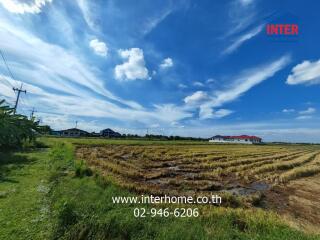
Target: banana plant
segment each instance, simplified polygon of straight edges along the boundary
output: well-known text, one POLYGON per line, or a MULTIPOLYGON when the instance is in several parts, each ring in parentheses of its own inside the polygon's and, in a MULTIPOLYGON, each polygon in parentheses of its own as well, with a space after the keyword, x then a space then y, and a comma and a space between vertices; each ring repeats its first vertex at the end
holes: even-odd
POLYGON ((38 123, 33 119, 29 120, 26 116, 19 114, 14 114, 14 109, 6 105, 4 100, 0 100, 0 149, 5 149, 18 148, 22 146, 23 142, 28 141, 34 141, 37 132, 39 127, 38 123))

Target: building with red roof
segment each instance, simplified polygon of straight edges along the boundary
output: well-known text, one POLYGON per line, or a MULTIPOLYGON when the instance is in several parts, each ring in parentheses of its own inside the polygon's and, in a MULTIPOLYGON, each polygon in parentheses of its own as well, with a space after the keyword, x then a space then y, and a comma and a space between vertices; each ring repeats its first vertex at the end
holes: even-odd
POLYGON ((251 144, 258 144, 262 143, 262 139, 260 137, 254 136, 245 135, 235 136, 228 136, 216 135, 209 139, 209 142, 216 143, 232 143, 251 144))

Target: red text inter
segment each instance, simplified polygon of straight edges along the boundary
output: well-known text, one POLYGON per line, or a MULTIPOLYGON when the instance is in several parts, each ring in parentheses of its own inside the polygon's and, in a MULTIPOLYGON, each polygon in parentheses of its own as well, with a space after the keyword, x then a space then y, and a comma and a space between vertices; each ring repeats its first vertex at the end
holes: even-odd
POLYGON ((267 24, 266 29, 268 35, 298 35, 298 30, 299 32, 298 25, 296 24, 267 24))

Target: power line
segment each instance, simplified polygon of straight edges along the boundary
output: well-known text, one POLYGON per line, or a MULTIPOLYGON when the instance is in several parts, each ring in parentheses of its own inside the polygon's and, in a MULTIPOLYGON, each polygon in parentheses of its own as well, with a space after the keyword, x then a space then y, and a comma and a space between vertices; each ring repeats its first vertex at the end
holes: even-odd
MULTIPOLYGON (((19 103, 20 95, 21 92, 27 93, 26 90, 22 90, 22 88, 23 84, 21 83, 20 89, 14 87, 11 83, 11 82, 6 79, 9 84, 11 85, 13 90, 16 95, 16 100, 14 106, 14 114, 15 114, 19 103), (15 93, 18 92, 17 94, 15 93)), ((6 59, 2 50, 0 50, 0 54, 2 58, 8 72, 13 82, 17 83, 13 74, 12 71, 11 71, 6 59)), ((27 106, 26 102, 21 99, 22 103, 27 106)))
POLYGON ((32 106, 32 101, 30 100, 30 96, 29 96, 31 92, 29 90, 29 94, 25 96, 27 97, 23 100, 25 100, 25 104, 30 107, 32 106))
POLYGON ((34 116, 35 111, 36 113, 35 108, 33 108, 30 115, 30 120, 32 120, 34 116))
POLYGON ((23 112, 22 113, 27 116, 28 115, 30 115, 31 110, 32 112, 32 107, 27 106, 25 103, 24 98, 20 98, 19 101, 19 112, 23 112))
MULTIPOLYGON (((12 73, 9 67, 3 52, 0 48, 0 54, 4 63, 5 66, 12 80, 12 81, 16 82, 12 73)), ((3 78, 12 88, 13 90, 14 88, 14 87, 10 81, 5 77, 3 78)), ((16 93, 14 90, 14 94, 16 95, 16 93)))
MULTIPOLYGON (((8 67, 5 60, 4 56, 1 50, 0 49, 0 53, 2 57, 2 59, 4 63, 4 64, 8 70, 8 67)), ((12 89, 14 87, 8 79, 7 80, 5 76, 3 79, 8 83, 9 83, 10 86, 11 84, 12 89)))
MULTIPOLYGON (((27 102, 28 95, 24 95, 27 97, 23 98, 20 98, 19 102, 20 100, 20 108, 21 110, 21 105, 25 107, 25 108, 32 109, 32 108, 28 101, 27 102)), ((29 111, 28 109, 27 111, 29 111)))
POLYGON ((0 53, 7 69, 9 73, 9 74, 13 81, 15 81, 15 79, 9 67, 5 57, 1 49, 0 52, 0 53))
POLYGON ((1 79, 5 81, 7 83, 13 88, 14 87, 11 83, 6 77, 7 76, 3 76, 1 79))

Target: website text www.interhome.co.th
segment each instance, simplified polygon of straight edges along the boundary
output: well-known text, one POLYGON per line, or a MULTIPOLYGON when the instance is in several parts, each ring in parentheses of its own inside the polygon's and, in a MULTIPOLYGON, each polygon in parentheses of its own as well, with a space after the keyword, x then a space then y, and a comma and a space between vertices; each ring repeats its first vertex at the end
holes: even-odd
POLYGON ((111 201, 115 204, 211 204, 220 205, 222 201, 222 199, 219 195, 203 196, 195 196, 197 197, 189 196, 170 196, 166 195, 162 196, 146 195, 143 195, 139 196, 113 196, 111 201))

